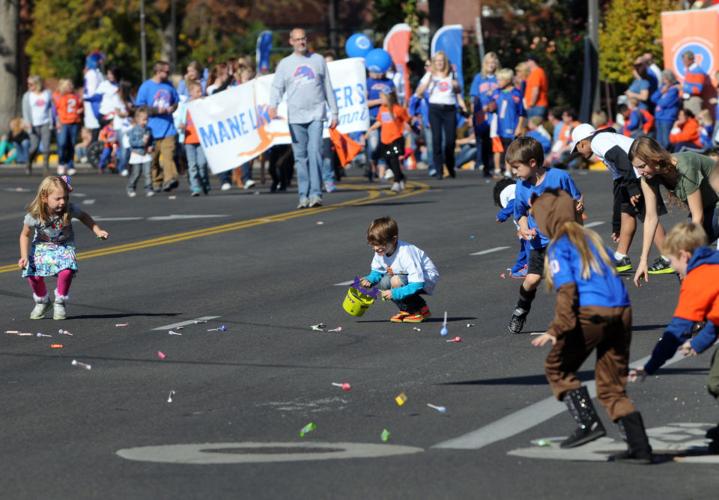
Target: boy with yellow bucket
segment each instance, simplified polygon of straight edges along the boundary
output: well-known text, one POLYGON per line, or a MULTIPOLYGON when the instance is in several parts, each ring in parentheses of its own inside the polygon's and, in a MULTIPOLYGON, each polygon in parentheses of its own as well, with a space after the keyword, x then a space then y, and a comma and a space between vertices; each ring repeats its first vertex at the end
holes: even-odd
MULTIPOLYGON (((398 226, 395 220, 389 217, 384 217, 373 220, 368 229, 367 236, 368 243, 373 249, 375 254, 371 264, 371 273, 360 280, 361 287, 370 288, 377 285, 384 300, 392 300, 399 308, 399 312, 389 319, 393 322, 419 323, 430 316, 430 311, 421 294, 431 295, 439 278, 439 274, 434 264, 426 253, 414 245, 398 239, 398 226)), ((360 293, 360 298, 370 301, 367 307, 371 304, 371 297, 360 293)))

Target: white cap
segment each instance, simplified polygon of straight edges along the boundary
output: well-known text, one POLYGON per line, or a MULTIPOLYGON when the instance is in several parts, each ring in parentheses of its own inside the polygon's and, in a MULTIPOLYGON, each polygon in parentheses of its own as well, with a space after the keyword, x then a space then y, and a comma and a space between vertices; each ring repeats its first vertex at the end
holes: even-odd
POLYGON ((572 142, 570 152, 573 153, 575 152, 577 144, 581 141, 588 138, 594 134, 596 130, 592 125, 587 123, 584 123, 579 125, 573 129, 571 134, 572 142))

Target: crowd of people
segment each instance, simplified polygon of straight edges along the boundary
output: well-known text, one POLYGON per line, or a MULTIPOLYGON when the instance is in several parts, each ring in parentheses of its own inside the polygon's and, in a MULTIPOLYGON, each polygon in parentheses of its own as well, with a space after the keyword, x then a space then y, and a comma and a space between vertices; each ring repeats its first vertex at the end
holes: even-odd
MULTIPOLYGON (((719 169, 716 158, 702 154, 715 146, 710 123, 698 125, 695 117, 713 115, 709 78, 700 71, 691 52, 684 53, 685 74, 681 84, 670 70, 660 71, 645 54, 634 62, 634 80, 623 97, 616 120, 609 120, 606 113, 595 113, 592 123, 579 123, 574 110, 549 108, 548 77, 532 56, 514 70, 501 67, 497 54, 488 53, 470 88, 471 106, 467 106, 460 83, 445 53, 434 54, 411 97, 402 101, 392 74, 370 72, 367 81, 367 100, 372 124, 358 139, 365 144, 368 179, 392 177, 392 191, 404 190, 403 165, 423 141, 430 176, 453 179, 464 161, 474 161, 474 169, 498 180, 494 198, 502 208, 496 220, 514 219, 522 246, 511 276, 523 279, 507 327, 510 334, 521 334, 542 279, 557 291, 555 315, 546 332, 532 341, 535 346, 552 345, 544 369, 554 395, 566 404, 578 427, 560 446, 569 449, 599 438, 606 432, 576 372, 595 348, 597 393, 610 418, 624 429, 629 449, 615 460, 651 464, 652 452, 641 415, 626 394, 626 381, 652 373, 679 349, 689 356, 707 350, 717 339, 719 289, 712 275, 719 273, 719 253, 706 246, 719 238, 719 169), (675 317, 644 367, 628 371, 632 311, 629 296, 619 273, 633 271, 637 287, 652 274, 677 273, 684 280, 675 317), (582 226, 585 199, 566 169, 592 157, 603 163, 612 177, 614 255, 596 233, 582 226), (660 190, 663 186, 670 202, 688 209, 691 220, 665 233, 659 218, 667 212, 660 190), (639 221, 644 224, 640 262, 634 270, 628 252, 639 221), (652 243, 660 250, 656 262, 647 264, 652 243), (467 136, 457 139, 457 129, 464 129, 467 136)), ((69 202, 74 161, 77 136, 81 127, 100 147, 98 169, 128 172, 127 195, 133 197, 142 174, 146 195, 177 189, 181 178, 178 163, 185 164, 192 197, 208 193, 211 187, 207 164, 187 104, 254 78, 251 61, 242 57, 213 67, 205 78, 202 66, 192 62, 178 85, 171 84, 169 63, 156 62, 151 78, 142 83, 134 96, 116 68, 109 68, 104 78, 95 54, 87 59, 84 95, 77 94, 70 80, 60 80, 54 93, 44 88, 41 80, 30 76, 23 102, 23 118, 12 121, 16 154, 25 154, 29 172, 41 146, 47 167, 51 130, 57 129, 60 177, 48 176, 43 180, 25 218, 21 235, 19 264, 32 289, 35 305, 30 319, 42 319, 51 306, 44 278, 57 275, 53 318, 63 320, 70 286, 77 268, 71 219, 78 218, 101 239, 110 236, 88 215, 69 202)), ((335 129, 339 113, 326 62, 333 56, 310 53, 306 32, 298 27, 289 33, 293 52, 278 64, 272 86, 268 118, 275 119, 280 101, 286 95, 291 146, 272 147, 269 159, 297 171, 299 209, 321 206, 323 192, 335 190, 333 161, 322 138, 323 122, 335 129)), ((400 309, 391 322, 419 323, 432 315, 423 295, 432 295, 440 273, 423 250, 398 238, 398 223, 387 216, 373 221, 366 236, 375 253, 370 273, 360 280, 364 287, 376 286, 400 309)), ((708 390, 719 398, 719 356, 713 358, 708 390)), ((251 164, 238 165, 239 183, 252 187, 251 164)), ((272 190, 286 189, 292 175, 274 172, 272 190)), ((719 425, 707 434, 719 451, 719 425)), ((223 187, 232 183, 232 172, 219 176, 223 187)))

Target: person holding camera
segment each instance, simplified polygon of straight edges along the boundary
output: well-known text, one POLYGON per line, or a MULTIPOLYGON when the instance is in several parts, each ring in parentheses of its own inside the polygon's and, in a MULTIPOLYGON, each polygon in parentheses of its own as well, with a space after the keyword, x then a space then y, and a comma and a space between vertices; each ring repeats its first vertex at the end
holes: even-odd
POLYGON ((455 149, 457 121, 456 114, 457 105, 464 116, 469 116, 462 94, 460 83, 457 81, 446 54, 439 50, 432 58, 432 63, 429 69, 420 82, 415 93, 418 98, 422 98, 426 91, 429 104, 429 117, 432 134, 432 148, 433 152, 432 165, 438 178, 442 180, 444 163, 451 178, 456 176, 454 169, 455 162, 454 153, 455 149))

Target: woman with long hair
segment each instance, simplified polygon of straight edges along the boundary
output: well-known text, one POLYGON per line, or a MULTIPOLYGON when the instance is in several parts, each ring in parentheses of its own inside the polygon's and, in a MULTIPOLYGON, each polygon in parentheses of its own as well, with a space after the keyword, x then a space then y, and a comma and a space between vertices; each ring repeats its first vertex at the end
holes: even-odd
POLYGON ((461 87, 445 53, 439 50, 432 58, 432 64, 427 73, 423 76, 415 93, 417 97, 422 98, 427 91, 428 96, 430 125, 432 130, 433 166, 439 179, 442 177, 444 163, 451 178, 456 176, 454 169, 455 162, 454 155, 457 123, 456 116, 456 109, 458 105, 466 115, 467 111, 461 92, 461 87))
MULTIPOLYGON (((719 235, 719 210, 717 206, 719 199, 709 183, 709 177, 715 167, 715 161, 700 154, 689 152, 671 154, 659 145, 657 141, 648 137, 637 138, 630 148, 628 155, 630 161, 641 177, 640 183, 646 212, 644 222, 641 260, 636 270, 634 278, 635 285, 639 287, 642 276, 647 282, 650 269, 647 263, 649 252, 658 225, 657 202, 660 196, 659 186, 664 186, 675 204, 688 207, 692 222, 702 226, 707 234, 709 242, 715 241, 719 235)), ((667 260, 660 256, 663 262, 655 262, 652 267, 662 265, 671 270, 667 260)))
POLYGON ((496 52, 488 52, 484 57, 482 63, 482 70, 474 78, 470 88, 471 105, 476 146, 475 170, 482 164, 484 177, 491 177, 493 172, 492 145, 490 135, 490 123, 495 113, 488 111, 488 106, 492 99, 492 94, 497 87, 496 72, 501 66, 496 52))

